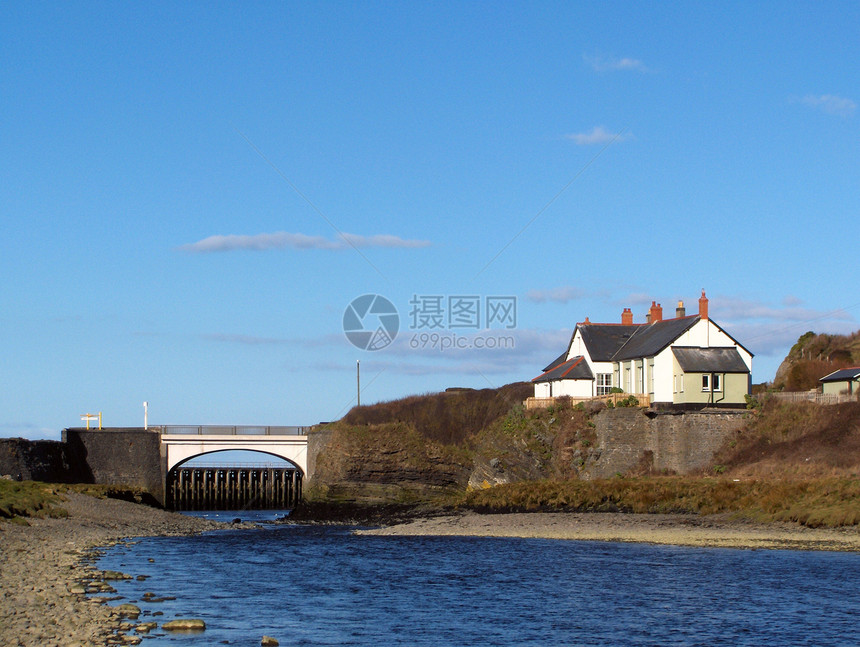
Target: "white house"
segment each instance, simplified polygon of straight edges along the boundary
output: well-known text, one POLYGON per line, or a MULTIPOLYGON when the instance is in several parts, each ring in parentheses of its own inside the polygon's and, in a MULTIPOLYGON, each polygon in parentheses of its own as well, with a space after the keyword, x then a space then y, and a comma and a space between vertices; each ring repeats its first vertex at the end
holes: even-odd
POLYGON ((708 300, 703 289, 699 304, 699 314, 687 316, 681 301, 673 319, 663 319, 661 305, 652 301, 645 323, 634 323, 631 308, 624 308, 620 323, 596 324, 587 320, 577 324, 566 351, 544 369, 543 373, 532 380, 537 398, 565 396, 594 397, 608 394, 615 387, 626 393, 648 395, 652 405, 677 407, 732 406, 743 404, 750 389, 752 354, 708 317, 708 300))

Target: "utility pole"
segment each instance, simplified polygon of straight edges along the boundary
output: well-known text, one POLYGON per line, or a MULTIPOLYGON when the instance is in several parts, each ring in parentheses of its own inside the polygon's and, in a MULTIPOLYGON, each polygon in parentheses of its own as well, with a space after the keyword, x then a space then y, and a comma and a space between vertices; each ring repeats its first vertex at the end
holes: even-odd
POLYGON ((361 392, 360 383, 360 360, 357 360, 356 365, 357 371, 356 375, 357 379, 357 406, 361 407, 360 400, 360 390, 361 392))

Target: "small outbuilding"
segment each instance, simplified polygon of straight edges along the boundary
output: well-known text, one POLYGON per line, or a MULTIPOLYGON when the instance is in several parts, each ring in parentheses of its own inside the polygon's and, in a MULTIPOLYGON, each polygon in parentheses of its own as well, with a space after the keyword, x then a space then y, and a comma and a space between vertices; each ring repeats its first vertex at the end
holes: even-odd
POLYGON ((860 393, 860 367, 853 367, 838 370, 820 379, 823 389, 823 393, 837 395, 846 393, 852 395, 860 393))

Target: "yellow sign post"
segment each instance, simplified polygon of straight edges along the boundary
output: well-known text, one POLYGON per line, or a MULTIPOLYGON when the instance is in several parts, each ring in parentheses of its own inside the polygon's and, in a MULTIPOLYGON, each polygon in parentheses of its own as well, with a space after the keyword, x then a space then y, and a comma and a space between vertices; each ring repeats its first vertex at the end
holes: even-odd
POLYGON ((102 428, 102 412, 99 412, 97 415, 88 413, 80 415, 82 421, 86 421, 86 429, 90 429, 90 421, 98 420, 98 429, 101 430, 102 428))

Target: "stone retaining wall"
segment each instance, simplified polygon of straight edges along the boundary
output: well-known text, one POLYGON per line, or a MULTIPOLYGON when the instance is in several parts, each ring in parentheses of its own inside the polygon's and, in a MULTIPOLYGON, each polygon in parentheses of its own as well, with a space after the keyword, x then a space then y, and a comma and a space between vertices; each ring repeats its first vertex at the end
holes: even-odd
POLYGON ((164 504, 165 470, 163 464, 167 462, 161 456, 160 434, 156 431, 139 428, 124 428, 93 430, 70 428, 63 431, 63 436, 72 464, 87 466, 90 473, 89 482, 99 484, 116 484, 143 488, 153 496, 160 504, 164 504))
POLYGON ((15 480, 32 480, 63 483, 86 482, 88 478, 86 467, 75 464, 71 461, 65 443, 47 440, 37 440, 33 441, 22 438, 2 438, 0 442, 0 476, 8 476, 15 480))
POLYGON ((651 468, 658 471, 667 470, 681 474, 689 473, 708 466, 716 452, 736 430, 743 426, 744 411, 671 414, 673 413, 656 413, 642 408, 604 410, 594 417, 596 436, 596 458, 587 467, 587 475, 591 478, 606 478, 626 472, 648 462, 651 468))

